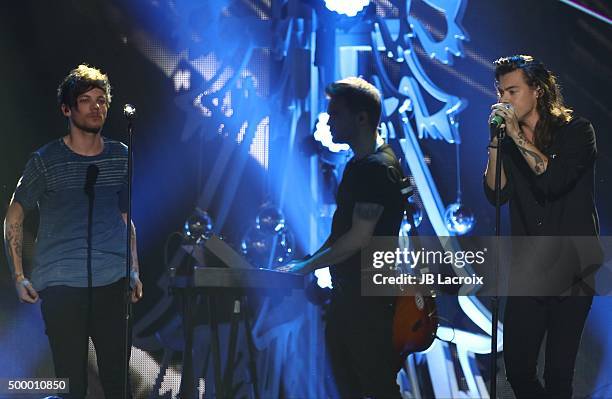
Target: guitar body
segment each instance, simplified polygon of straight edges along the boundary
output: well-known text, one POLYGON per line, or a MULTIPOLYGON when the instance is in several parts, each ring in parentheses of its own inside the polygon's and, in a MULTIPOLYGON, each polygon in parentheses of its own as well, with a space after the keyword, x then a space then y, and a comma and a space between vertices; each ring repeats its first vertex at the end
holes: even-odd
MULTIPOLYGON (((392 339, 394 347, 402 360, 411 353, 423 351, 430 347, 435 338, 438 326, 438 320, 436 303, 433 295, 425 296, 415 290, 414 295, 399 295, 396 300, 392 331, 392 339)), ((409 197, 413 195, 414 191, 408 178, 404 177, 401 180, 401 191, 404 196, 405 215, 407 220, 414 228, 410 229, 410 245, 415 248, 422 248, 414 217, 416 206, 409 201, 409 197)))
POLYGON ((438 326, 437 311, 435 297, 422 295, 418 293, 413 296, 399 296, 396 300, 392 331, 393 333, 393 344, 396 351, 403 358, 411 353, 424 351, 433 343, 438 326))

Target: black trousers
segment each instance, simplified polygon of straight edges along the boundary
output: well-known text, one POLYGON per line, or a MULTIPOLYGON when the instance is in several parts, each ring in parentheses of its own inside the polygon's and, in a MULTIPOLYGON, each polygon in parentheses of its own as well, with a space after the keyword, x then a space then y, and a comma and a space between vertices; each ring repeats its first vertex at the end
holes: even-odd
POLYGON ((591 296, 578 296, 574 297, 508 297, 504 319, 504 357, 507 378, 512 387, 517 399, 530 398, 546 398, 563 399, 572 397, 575 362, 585 322, 593 300, 591 296), (544 387, 537 378, 537 362, 540 349, 545 333, 547 333, 545 352, 544 387))
POLYGON ((327 322, 325 331, 327 348, 331 369, 331 376, 328 372, 329 385, 336 387, 339 398, 359 398, 368 397, 377 399, 388 398, 401 398, 396 380, 401 363, 393 348, 392 337, 393 305, 385 298, 368 298, 357 295, 347 296, 334 294, 326 316, 327 322))
MULTIPOLYGON (((110 285, 92 288, 91 314, 88 318, 88 288, 79 288, 63 286, 50 286, 39 292, 42 300, 41 308, 52 353, 56 377, 69 379, 70 394, 62 394, 62 398, 85 398, 87 391, 87 372, 88 338, 90 336, 95 347, 100 378, 106 399, 124 398, 125 352, 125 278, 110 285)), ((131 398, 130 389, 128 389, 128 398, 131 398)), ((131 338, 128 347, 131 348, 131 338)))

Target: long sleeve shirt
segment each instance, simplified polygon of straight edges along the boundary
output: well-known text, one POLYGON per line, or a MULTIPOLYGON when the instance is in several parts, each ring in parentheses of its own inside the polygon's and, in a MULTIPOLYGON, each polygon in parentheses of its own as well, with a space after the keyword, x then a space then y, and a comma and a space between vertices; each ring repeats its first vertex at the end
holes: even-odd
MULTIPOLYGON (((597 153, 594 129, 589 121, 581 117, 577 117, 559 128, 553 133, 551 145, 542 151, 548 158, 548 165, 546 171, 538 176, 531 169, 512 140, 508 138, 502 142, 502 160, 507 182, 501 193, 501 204, 509 203, 511 232, 515 236, 541 235, 545 236, 562 235, 569 236, 590 235, 594 236, 599 234, 599 225, 594 198, 594 165, 597 153)), ((484 182, 484 190, 487 198, 494 206, 495 202, 495 192, 484 182)))

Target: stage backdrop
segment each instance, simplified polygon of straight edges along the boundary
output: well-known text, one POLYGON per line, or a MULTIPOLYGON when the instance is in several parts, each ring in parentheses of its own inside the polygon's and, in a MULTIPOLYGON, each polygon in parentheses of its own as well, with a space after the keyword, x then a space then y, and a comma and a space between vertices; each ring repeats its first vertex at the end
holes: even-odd
MULTIPOLYGON (((490 105, 496 102, 492 61, 504 55, 533 54, 558 74, 568 104, 594 124, 598 142, 596 194, 603 236, 612 233, 612 143, 608 131, 612 118, 609 94, 612 90, 612 68, 608 55, 612 46, 610 24, 572 6, 581 3, 610 18, 610 6, 598 1, 463 0, 449 1, 374 1, 351 17, 328 9, 324 0, 167 0, 107 1, 99 0, 3 2, 0 11, 1 94, 0 208, 3 214, 30 153, 68 130, 56 101, 55 88, 70 69, 83 62, 100 68, 110 76, 114 96, 103 135, 126 141, 122 105, 127 102, 137 105, 133 205, 145 291, 144 299, 135 308, 135 335, 131 366, 137 397, 177 397, 182 367, 182 331, 178 299, 168 293, 168 265, 187 267, 195 262, 180 246, 184 223, 199 208, 212 217, 212 229, 238 250, 253 248, 256 241, 270 247, 270 238, 256 236, 256 218, 262 211, 281 212, 283 246, 267 257, 248 252, 251 262, 263 267, 311 252, 325 239, 333 209, 333 194, 348 156, 313 135, 326 105, 323 87, 335 79, 357 73, 378 84, 386 99, 383 132, 400 153, 402 111, 407 117, 423 157, 410 161, 411 150, 401 157, 419 192, 417 201, 423 217, 419 230, 424 234, 437 234, 447 228, 442 210, 458 202, 472 219, 469 235, 493 235, 494 213, 482 194, 482 175, 486 161, 487 121, 490 105), (437 129, 420 131, 415 125, 417 97, 431 116, 448 106, 437 129), (405 77, 412 79, 421 92, 394 93, 405 77), (428 170, 432 179, 419 181, 416 166, 428 170), (410 97, 414 103, 399 102, 410 97)), ((322 311, 312 292, 319 293, 315 278, 310 293, 296 292, 286 297, 254 298, 254 335, 263 397, 323 397, 326 393, 322 311)), ((39 305, 24 305, 17 302, 4 255, 0 261, 0 378, 52 377, 53 369, 39 305)), ((468 353, 460 345, 440 343, 434 352, 412 359, 425 398, 447 389, 455 395, 484 392, 481 383, 488 380, 488 355, 468 353), (470 366, 448 365, 443 359, 469 355, 470 366)), ((610 339, 612 302, 608 297, 596 297, 589 317, 577 364, 575 391, 576 397, 611 397, 612 343, 610 339)), ((198 394, 211 395, 206 383, 210 379, 211 367, 206 367, 209 337, 205 311, 197 319, 195 352, 198 394)), ((441 299, 440 310, 455 328, 488 337, 455 298, 441 299)), ((245 341, 241 334, 239 349, 243 356, 236 372, 242 395, 249 396, 245 341)), ((31 260, 38 216, 32 212, 26 220, 24 258, 31 260)), ((92 365, 92 398, 101 396, 92 365)), ((399 377, 406 391, 414 393, 415 387, 405 375, 399 377)), ((223 322, 221 343, 226 343, 228 324, 223 322)), ((510 397, 507 386, 499 388, 510 397)))

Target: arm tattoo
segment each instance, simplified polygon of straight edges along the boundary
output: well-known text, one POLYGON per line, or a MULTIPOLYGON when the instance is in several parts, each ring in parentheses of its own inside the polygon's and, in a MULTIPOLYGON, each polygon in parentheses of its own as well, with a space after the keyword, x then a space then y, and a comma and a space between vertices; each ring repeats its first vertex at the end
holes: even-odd
POLYGON ((134 223, 132 221, 130 228, 130 245, 131 243, 130 251, 132 260, 131 261, 131 266, 132 270, 134 270, 138 271, 139 269, 138 260, 137 249, 136 232, 134 223))
POLYGON ((355 204, 354 211, 355 215, 362 219, 369 220, 377 220, 382 213, 384 208, 382 205, 371 203, 362 203, 360 202, 355 204))
POLYGON ((521 131, 518 135, 517 146, 522 155, 526 158, 532 158, 534 165, 533 169, 536 175, 539 175, 545 172, 546 168, 545 162, 539 154, 524 147, 528 144, 533 145, 524 135, 521 131))
POLYGON ((7 226, 6 236, 5 240, 7 245, 7 253, 9 260, 9 267, 11 268, 11 272, 15 274, 15 263, 18 259, 18 263, 21 264, 22 257, 23 237, 23 224, 20 222, 15 222, 7 226))

